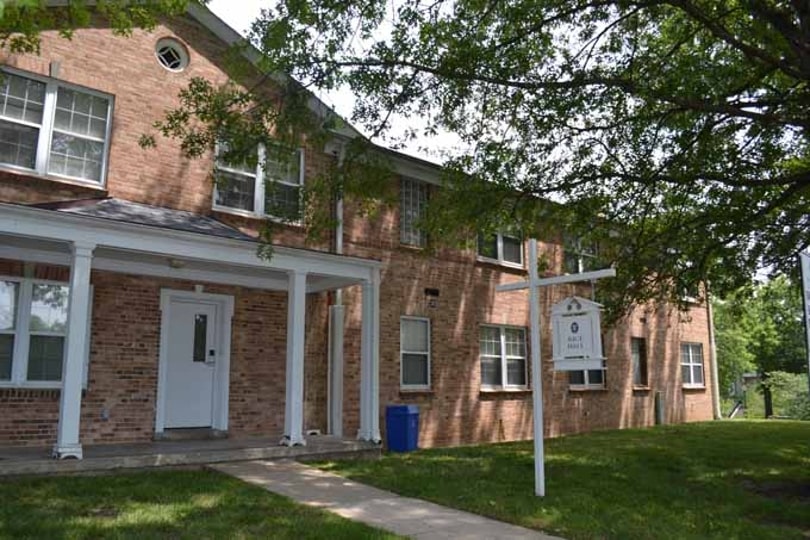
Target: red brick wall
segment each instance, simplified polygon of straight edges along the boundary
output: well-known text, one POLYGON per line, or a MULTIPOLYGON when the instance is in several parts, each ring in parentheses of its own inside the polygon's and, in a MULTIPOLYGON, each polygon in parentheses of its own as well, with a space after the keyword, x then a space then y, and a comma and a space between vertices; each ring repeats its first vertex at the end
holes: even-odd
MULTIPOLYGON (((94 292, 90 355, 89 379, 82 403, 81 436, 84 443, 139 442, 151 440, 154 433, 160 335, 160 289, 192 290, 195 283, 94 271, 91 278, 94 292)), ((285 293, 205 284, 205 292, 233 295, 235 300, 232 334, 229 430, 233 437, 282 436, 284 418, 287 302, 285 293)), ((0 446, 52 444, 55 439, 59 405, 59 390, 0 389, 0 446)), ((323 353, 326 304, 324 294, 310 294, 307 298, 307 328, 305 417, 306 427, 326 430, 326 359, 323 353)), ((67 270, 38 266, 35 273, 38 278, 67 280, 67 270)), ((22 275, 22 264, 0 261, 0 275, 22 275)))

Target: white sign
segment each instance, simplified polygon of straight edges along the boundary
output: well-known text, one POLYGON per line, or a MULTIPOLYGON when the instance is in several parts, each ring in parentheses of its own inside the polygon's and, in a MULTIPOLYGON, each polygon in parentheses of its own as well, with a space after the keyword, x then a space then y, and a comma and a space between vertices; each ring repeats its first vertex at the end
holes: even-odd
POLYGON ((602 305, 579 297, 569 297, 553 306, 551 311, 552 329, 552 344, 554 368, 559 371, 572 371, 602 369, 604 358, 602 352, 600 314, 602 305))
POLYGON ((808 367, 808 373, 810 377, 810 254, 806 253, 800 253, 799 257, 800 261, 802 282, 803 300, 803 304, 805 312, 804 320, 805 322, 806 340, 808 367))

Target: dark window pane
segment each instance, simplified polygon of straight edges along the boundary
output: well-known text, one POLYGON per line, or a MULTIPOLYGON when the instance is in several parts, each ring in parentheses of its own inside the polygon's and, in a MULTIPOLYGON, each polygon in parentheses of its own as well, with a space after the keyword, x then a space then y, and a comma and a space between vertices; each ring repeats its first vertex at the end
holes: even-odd
POLYGON ((588 385, 604 385, 604 370, 588 370, 588 385))
POLYGON ((402 354, 402 385, 411 385, 428 386, 428 359, 427 355, 417 354, 402 354))
POLYGON ((205 362, 206 358, 207 340, 207 314, 196 314, 194 324, 193 362, 205 362))
POLYGON ((62 368, 64 345, 65 338, 61 336, 43 336, 31 335, 30 340, 28 366, 28 372, 27 377, 29 381, 59 381, 62 377, 62 368))
POLYGON ((507 359, 507 384, 512 385, 526 385, 526 377, 525 360, 515 359, 507 359))
POLYGON ((703 374, 703 370, 702 365, 693 365, 692 368, 693 375, 692 384, 704 384, 703 374))
POLYGON ((682 365, 682 383, 685 384, 690 384, 692 383, 691 378, 691 370, 690 366, 686 365, 682 365))
POLYGON ((497 235, 490 235, 478 234, 478 254, 483 257, 494 259, 497 259, 498 255, 497 242, 497 235))
POLYGON ((37 124, 41 123, 45 96, 45 83, 3 72, 0 76, 0 115, 37 124))
POLYGON ((216 193, 216 204, 220 206, 250 211, 254 211, 255 191, 255 178, 248 176, 230 172, 219 170, 216 173, 217 186, 216 193))
POLYGON ((0 380, 11 380, 12 362, 15 336, 12 334, 0 334, 0 380))
POLYGON ((564 273, 573 274, 579 273, 579 257, 577 253, 567 250, 566 250, 564 254, 563 269, 564 273))
POLYGON ((266 214, 289 220, 296 220, 301 218, 301 199, 300 186, 293 186, 276 182, 267 182, 266 187, 265 210, 266 214))
POLYGON ((481 357, 481 377, 482 385, 487 386, 501 386, 502 382, 501 371, 501 363, 500 358, 481 357))
POLYGON ((0 121, 0 162, 30 169, 35 169, 36 159, 36 150, 38 142, 39 133, 39 129, 31 127, 0 121))
POLYGON ((633 371, 633 384, 638 385, 647 385, 647 368, 646 345, 646 341, 642 338, 631 338, 631 351, 633 371))
POLYGON ((522 241, 518 238, 504 236, 502 237, 503 249, 503 260, 509 262, 520 264, 522 263, 522 241))
POLYGON ((569 371, 569 384, 574 385, 585 385, 585 371, 569 371))

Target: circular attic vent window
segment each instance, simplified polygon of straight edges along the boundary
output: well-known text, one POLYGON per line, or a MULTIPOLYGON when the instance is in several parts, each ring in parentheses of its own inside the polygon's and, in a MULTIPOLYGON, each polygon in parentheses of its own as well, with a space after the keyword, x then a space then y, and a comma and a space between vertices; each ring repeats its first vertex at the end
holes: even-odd
POLYGON ((168 70, 175 72, 183 71, 188 66, 189 60, 189 56, 184 46, 176 40, 168 38, 163 38, 157 42, 155 51, 157 59, 162 66, 168 70))

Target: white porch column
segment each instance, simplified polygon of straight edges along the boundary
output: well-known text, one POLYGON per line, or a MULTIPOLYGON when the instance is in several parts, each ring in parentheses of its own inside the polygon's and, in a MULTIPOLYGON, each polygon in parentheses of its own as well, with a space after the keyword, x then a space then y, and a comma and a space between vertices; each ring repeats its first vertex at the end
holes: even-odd
POLYGON ((66 352, 64 356, 57 437, 57 442, 54 448, 54 457, 61 459, 69 457, 82 459, 82 449, 79 437, 84 356, 86 350, 87 328, 90 305, 90 279, 92 255, 95 244, 77 242, 72 245, 72 255, 67 325, 66 352))
POLYGON ((361 363, 360 414, 360 427, 357 439, 376 442, 381 442, 379 423, 379 306, 380 274, 379 269, 373 269, 371 280, 363 282, 362 289, 361 363))
POLYGON ((329 327, 329 352, 330 356, 328 409, 329 417, 329 433, 337 437, 343 437, 343 399, 344 393, 343 389, 344 367, 344 305, 332 305, 329 311, 330 322, 329 327))
POLYGON ((288 302, 287 335, 286 388, 285 415, 285 424, 284 437, 280 444, 291 446, 306 444, 303 432, 304 369, 306 289, 307 272, 295 270, 288 273, 288 302))

